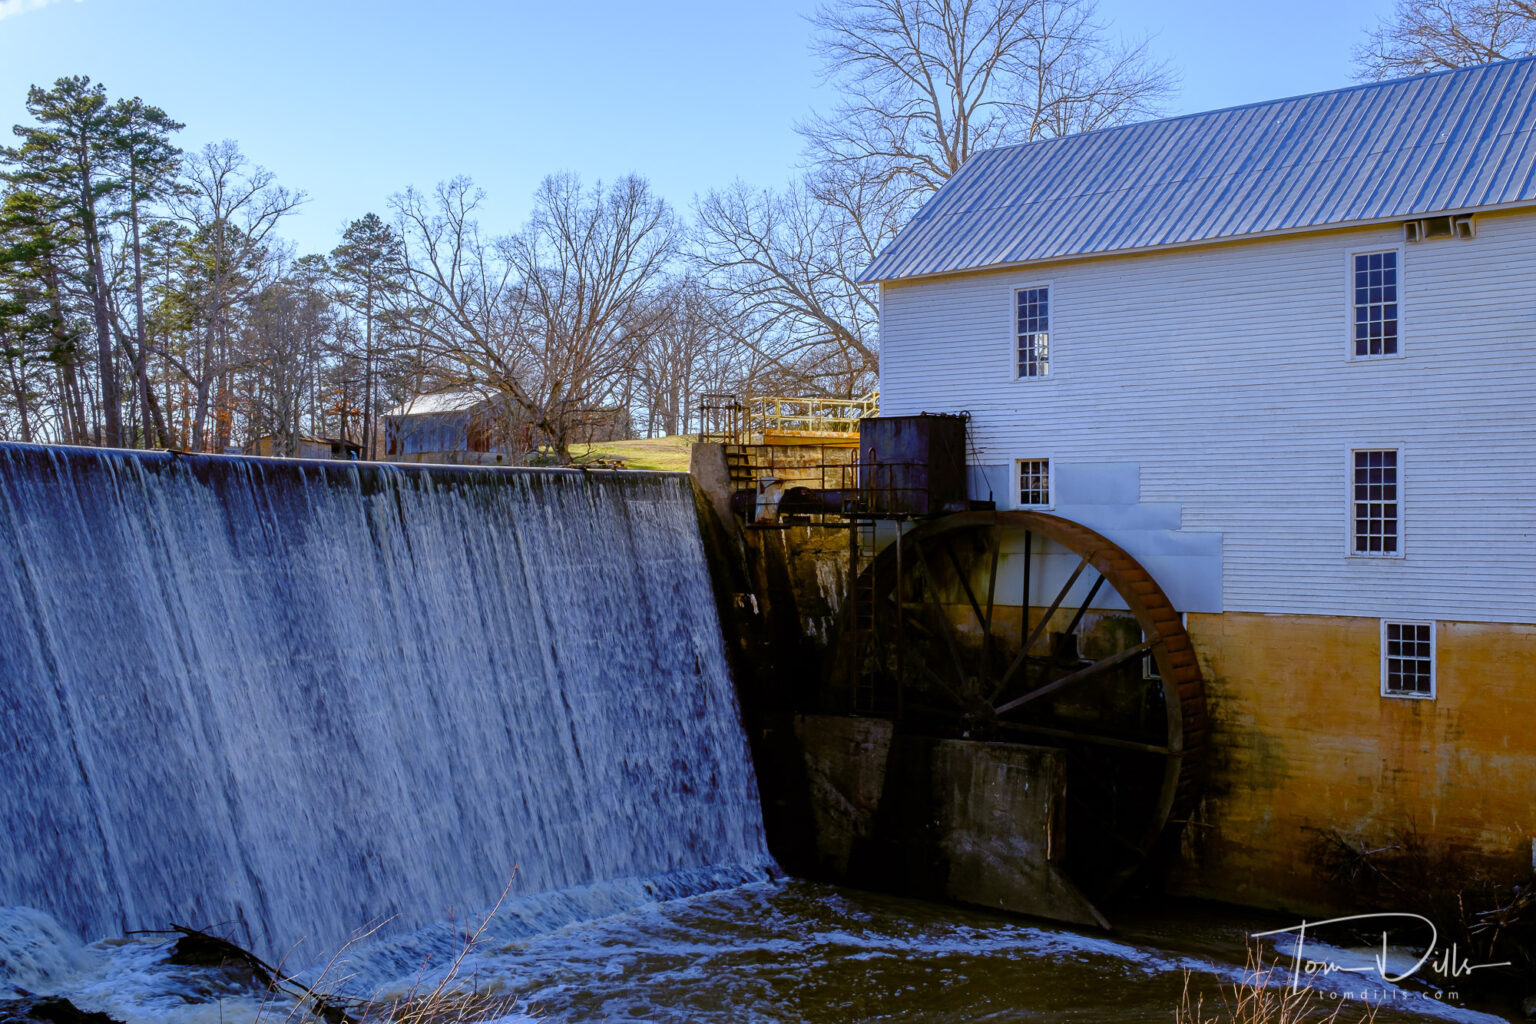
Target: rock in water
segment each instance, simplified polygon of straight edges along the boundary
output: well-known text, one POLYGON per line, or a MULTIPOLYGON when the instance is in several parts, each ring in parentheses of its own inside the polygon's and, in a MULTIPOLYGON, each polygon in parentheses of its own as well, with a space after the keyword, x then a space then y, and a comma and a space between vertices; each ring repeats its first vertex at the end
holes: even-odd
POLYGON ((124 1024, 104 1013, 82 1011, 66 998, 49 997, 35 1000, 24 1001, 6 1010, 0 1010, 0 1020, 10 1024, 23 1024, 30 1021, 39 1024, 124 1024))
POLYGON ((243 987, 258 989, 268 989, 273 983, 272 969, 255 955, 229 941, 200 931, 177 928, 183 933, 173 946, 168 962, 177 965, 203 967, 219 971, 229 981, 243 987))

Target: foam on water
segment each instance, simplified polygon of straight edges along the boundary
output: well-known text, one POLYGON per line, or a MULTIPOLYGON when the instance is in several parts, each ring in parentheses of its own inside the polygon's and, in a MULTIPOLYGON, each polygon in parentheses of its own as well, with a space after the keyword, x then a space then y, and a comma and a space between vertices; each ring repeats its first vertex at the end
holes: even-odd
POLYGON ((30 907, 0 907, 0 999, 12 999, 34 994, 50 994, 61 991, 96 966, 94 956, 84 948, 79 939, 70 934, 49 915, 30 907))
MULTIPOLYGON (((300 979, 322 991, 387 1000, 431 990, 447 976, 446 991, 488 993, 512 1007, 495 1013, 499 1022, 567 1024, 596 1020, 686 1024, 838 1024, 898 1020, 945 1024, 1091 1019, 1106 1024, 1170 1018, 1186 980, 1213 1013, 1221 1007, 1220 988, 1249 982, 1249 971, 1225 959, 1160 948, 1144 941, 1051 929, 988 914, 795 882, 754 882, 683 897, 698 879, 661 878, 509 899, 466 951, 463 932, 476 930, 481 916, 385 940, 367 940, 321 974, 300 979)), ((290 1019, 294 989, 266 996, 230 983, 217 972, 168 965, 169 937, 140 936, 85 948, 78 970, 56 974, 46 993, 66 996, 83 1010, 106 1013, 126 1024, 256 1024, 261 1020, 290 1019)), ((1339 1020, 1358 1020, 1367 1000, 1379 1008, 1378 1024, 1438 1019, 1480 1024, 1498 1019, 1370 978, 1311 977, 1302 982, 1323 994, 1313 1005, 1345 1007, 1339 1020)), ((56 932, 30 911, 26 930, 56 932)), ((1287 985, 1289 974, 1279 969, 1268 978, 1271 989, 1287 985)))
MULTIPOLYGON (((1206 993, 1208 1008, 1220 999, 1216 990, 1250 982, 1251 972, 1233 960, 1166 949, 1143 941, 1043 927, 1000 916, 793 881, 775 881, 636 906, 623 913, 507 940, 487 939, 460 966, 460 975, 517 997, 518 1004, 548 1024, 629 1020, 683 1024, 822 1024, 898 1020, 932 1022, 1093 1020, 1108 1023, 1171 1019, 1187 974, 1195 991, 1206 993)), ((1362 988, 1381 1010, 1377 1024, 1434 1019, 1482 1023, 1498 1019, 1379 981, 1343 981, 1335 977, 1307 979, 1324 1009, 1346 1005, 1340 1020, 1358 1020, 1362 988)), ((1272 989, 1288 984, 1290 975, 1278 969, 1267 978, 1272 989)), ((421 979, 415 975, 382 988, 389 993, 421 979)))
POLYGON ((87 939, 175 922, 214 929, 274 959, 305 938, 314 954, 333 950, 366 923, 392 917, 396 931, 491 905, 515 872, 517 896, 667 874, 706 887, 769 871, 755 785, 724 656, 688 481, 680 475, 363 466, 0 445, 0 764, 6 765, 0 805, 0 902, 40 907, 87 939))

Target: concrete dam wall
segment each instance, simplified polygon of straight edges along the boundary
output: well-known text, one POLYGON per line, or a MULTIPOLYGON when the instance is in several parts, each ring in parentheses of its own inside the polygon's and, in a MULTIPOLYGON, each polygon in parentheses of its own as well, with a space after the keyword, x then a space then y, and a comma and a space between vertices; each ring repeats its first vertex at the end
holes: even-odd
POLYGON ((368 466, 0 445, 0 836, 0 903, 39 907, 89 938, 174 922, 212 927, 274 955, 305 937, 331 949, 363 924, 394 914, 399 928, 492 904, 516 869, 515 895, 659 874, 690 878, 692 886, 769 870, 754 776, 726 664, 688 479, 680 475, 368 466))

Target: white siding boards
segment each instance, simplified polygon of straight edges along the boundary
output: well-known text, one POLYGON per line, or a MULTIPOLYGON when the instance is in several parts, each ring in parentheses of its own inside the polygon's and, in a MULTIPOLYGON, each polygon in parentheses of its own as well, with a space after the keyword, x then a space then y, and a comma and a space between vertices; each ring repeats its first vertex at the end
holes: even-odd
MULTIPOLYGON (((1014 468, 1017 460, 1050 456, 1057 513, 1093 525, 1143 558, 1168 591, 1199 595, 1188 609, 1512 622, 1536 622, 1536 212, 1480 213, 1474 239, 1439 239, 1405 245, 1399 224, 886 283, 882 290, 882 415, 968 410, 981 465, 1014 468), (1352 554, 1349 467, 1353 450, 1390 450, 1400 453, 1400 557, 1362 558, 1352 554), (1394 358, 1354 358, 1352 255, 1388 250, 1398 253, 1400 350, 1394 358), (1017 377, 1016 291, 1050 286, 1050 374, 1036 379, 1017 377), (1165 530, 1155 538, 1091 494, 1072 494, 1074 480, 1105 481, 1093 466, 1130 474, 1137 504, 1165 530), (1210 537, 1197 560, 1164 559, 1163 545, 1180 537, 1210 537), (1221 580, 1167 578, 1218 572, 1221 580)), ((1016 500, 1011 482, 992 489, 1002 508, 1016 500)))

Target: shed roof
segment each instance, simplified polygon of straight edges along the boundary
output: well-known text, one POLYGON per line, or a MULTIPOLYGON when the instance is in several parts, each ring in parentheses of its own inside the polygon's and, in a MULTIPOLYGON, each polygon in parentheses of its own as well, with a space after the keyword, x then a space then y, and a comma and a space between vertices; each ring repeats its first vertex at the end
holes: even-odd
POLYGON ((397 417, 469 412, 490 401, 497 393, 487 388, 467 386, 446 389, 409 399, 401 405, 389 411, 386 416, 397 417))
POLYGON ((1098 254, 1498 207, 1536 204, 1536 57, 1521 59, 1106 129, 985 151, 968 160, 861 275, 864 281, 883 281, 1098 254))

